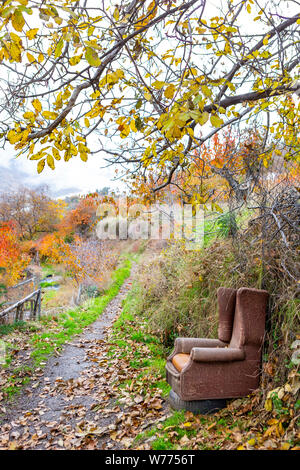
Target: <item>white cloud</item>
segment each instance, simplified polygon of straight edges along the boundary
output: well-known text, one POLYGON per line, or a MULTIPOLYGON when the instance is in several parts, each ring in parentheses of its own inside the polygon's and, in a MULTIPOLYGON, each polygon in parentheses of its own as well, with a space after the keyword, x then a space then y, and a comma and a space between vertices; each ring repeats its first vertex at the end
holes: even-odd
POLYGON ((119 181, 113 181, 115 174, 115 167, 105 167, 105 162, 101 154, 90 155, 87 162, 83 162, 77 156, 68 162, 61 161, 55 162, 56 168, 54 171, 46 166, 42 173, 38 174, 36 170, 36 162, 28 160, 24 154, 16 159, 14 149, 8 147, 1 152, 0 167, 8 169, 14 177, 14 182, 21 184, 35 186, 43 184, 47 184, 50 188, 53 194, 63 193, 66 189, 70 188, 70 192, 75 192, 86 193, 107 186, 114 188, 123 188, 123 184, 119 181))

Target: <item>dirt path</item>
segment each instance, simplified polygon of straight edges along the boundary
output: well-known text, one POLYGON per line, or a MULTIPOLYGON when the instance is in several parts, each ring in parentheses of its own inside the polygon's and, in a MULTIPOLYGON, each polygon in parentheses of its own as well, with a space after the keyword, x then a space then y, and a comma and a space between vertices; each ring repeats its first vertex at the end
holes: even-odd
POLYGON ((0 449, 110 449, 127 448, 131 442, 126 437, 126 431, 118 434, 119 440, 109 439, 114 438, 118 430, 118 423, 125 423, 126 430, 126 415, 120 406, 115 403, 116 396, 113 384, 116 377, 120 374, 120 370, 113 371, 106 368, 108 344, 105 340, 108 330, 122 309, 122 302, 130 289, 135 270, 134 266, 130 277, 126 280, 117 296, 112 300, 98 320, 85 329, 83 333, 75 338, 73 342, 66 345, 59 357, 51 357, 44 369, 40 373, 14 402, 6 406, 5 413, 0 418, 0 449))

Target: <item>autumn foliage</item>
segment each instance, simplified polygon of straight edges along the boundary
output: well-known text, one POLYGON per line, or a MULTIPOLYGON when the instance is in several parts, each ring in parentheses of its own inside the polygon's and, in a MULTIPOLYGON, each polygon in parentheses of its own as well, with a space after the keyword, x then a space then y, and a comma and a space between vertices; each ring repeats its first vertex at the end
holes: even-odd
POLYGON ((30 263, 30 258, 23 253, 22 252, 15 225, 11 222, 0 224, 0 267, 3 268, 0 272, 0 279, 2 283, 8 286, 15 284, 20 278, 24 269, 30 263))

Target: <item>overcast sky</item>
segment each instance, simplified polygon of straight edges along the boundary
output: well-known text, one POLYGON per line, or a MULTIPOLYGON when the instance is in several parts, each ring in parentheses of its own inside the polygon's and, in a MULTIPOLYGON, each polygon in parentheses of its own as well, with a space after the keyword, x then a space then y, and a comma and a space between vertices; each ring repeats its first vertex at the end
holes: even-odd
POLYGON ((8 144, 7 149, 0 151, 0 181, 0 190, 6 190, 18 184, 34 186, 44 184, 48 184, 54 196, 62 196, 74 193, 85 193, 99 189, 105 186, 109 186, 114 189, 124 189, 124 185, 119 180, 115 181, 115 171, 112 167, 106 168, 100 168, 106 165, 100 154, 89 156, 88 162, 83 162, 78 158, 74 158, 71 162, 55 161, 56 168, 53 172, 47 165, 41 174, 37 174, 36 167, 36 162, 28 160, 23 155, 15 159, 15 150, 8 144))

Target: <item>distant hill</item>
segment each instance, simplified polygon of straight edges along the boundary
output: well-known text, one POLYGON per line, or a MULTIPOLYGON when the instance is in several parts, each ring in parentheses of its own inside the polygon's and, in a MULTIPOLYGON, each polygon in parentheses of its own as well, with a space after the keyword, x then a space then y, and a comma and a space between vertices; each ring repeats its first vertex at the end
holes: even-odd
POLYGON ((28 179, 28 175, 27 175, 23 172, 19 170, 9 168, 1 166, 0 167, 0 192, 7 192, 15 190, 18 186, 22 185, 26 185, 28 179))

